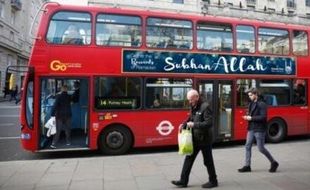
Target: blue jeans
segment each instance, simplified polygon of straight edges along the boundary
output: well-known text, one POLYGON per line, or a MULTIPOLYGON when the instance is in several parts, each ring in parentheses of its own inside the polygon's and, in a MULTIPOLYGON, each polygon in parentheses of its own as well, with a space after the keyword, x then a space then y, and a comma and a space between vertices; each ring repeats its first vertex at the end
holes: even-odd
POLYGON ((251 164, 251 153, 252 145, 254 141, 254 137, 256 140, 257 146, 259 151, 267 157, 267 158, 271 163, 275 161, 273 157, 271 156, 270 152, 266 149, 264 145, 265 145, 265 137, 266 133, 264 132, 255 132, 252 130, 251 130, 247 132, 247 137, 245 147, 246 151, 245 166, 250 166, 251 164))

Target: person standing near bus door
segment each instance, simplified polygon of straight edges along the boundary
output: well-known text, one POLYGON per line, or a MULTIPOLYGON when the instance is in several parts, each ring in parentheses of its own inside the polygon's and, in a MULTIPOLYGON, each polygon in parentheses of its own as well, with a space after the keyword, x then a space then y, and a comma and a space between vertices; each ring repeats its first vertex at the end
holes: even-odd
POLYGON ((217 187, 218 185, 217 177, 214 164, 212 152, 213 132, 213 120, 212 111, 210 105, 206 102, 202 102, 197 91, 193 89, 187 93, 187 98, 191 107, 190 111, 190 115, 186 122, 183 123, 182 128, 184 129, 187 127, 192 128, 193 138, 193 143, 194 149, 192 155, 187 155, 185 158, 180 179, 181 180, 173 181, 170 182, 178 187, 187 187, 191 170, 197 155, 201 151, 203 156, 204 164, 207 168, 208 173, 209 177, 209 181, 201 186, 204 188, 210 188, 217 187))
POLYGON ((80 88, 80 82, 79 81, 75 81, 74 84, 74 91, 72 95, 72 102, 74 103, 78 103, 79 102, 80 88))
POLYGON ((56 148, 56 143, 57 145, 62 130, 66 131, 65 132, 66 138, 66 145, 71 145, 71 139, 70 135, 71 131, 71 119, 72 115, 71 110, 71 98, 69 94, 67 92, 68 88, 66 84, 61 87, 61 92, 56 97, 55 103, 54 104, 52 108, 51 115, 56 117, 56 133, 53 137, 53 139, 52 143, 50 147, 52 148, 56 148))
POLYGON ((262 101, 258 97, 259 93, 256 88, 252 88, 247 92, 251 102, 248 107, 248 115, 243 116, 243 120, 248 121, 248 129, 245 147, 245 165, 237 171, 241 172, 251 172, 251 151, 254 138, 256 139, 257 146, 259 151, 267 157, 271 164, 269 171, 270 173, 276 172, 279 165, 277 161, 273 158, 269 151, 265 147, 265 138, 267 126, 267 105, 262 101))

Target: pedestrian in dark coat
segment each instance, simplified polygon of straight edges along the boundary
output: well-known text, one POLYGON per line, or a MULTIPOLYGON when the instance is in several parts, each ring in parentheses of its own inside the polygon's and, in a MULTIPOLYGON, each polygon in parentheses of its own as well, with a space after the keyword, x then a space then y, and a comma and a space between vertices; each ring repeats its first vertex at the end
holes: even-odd
POLYGON ((70 135, 71 131, 71 119, 72 115, 71 110, 71 98, 69 94, 67 92, 67 85, 63 85, 61 88, 61 93, 56 96, 56 99, 54 104, 52 108, 51 115, 56 117, 56 133, 53 137, 53 141, 51 145, 51 148, 56 148, 56 145, 59 139, 61 131, 63 130, 65 131, 66 139, 66 145, 70 145, 71 143, 71 139, 70 135))
POLYGON ((212 152, 213 134, 213 115, 212 110, 209 104, 205 102, 200 102, 199 95, 197 91, 192 89, 187 94, 187 98, 191 107, 190 111, 190 115, 186 122, 183 124, 182 129, 187 127, 192 128, 194 150, 192 155, 187 155, 185 158, 180 179, 180 180, 176 181, 172 181, 172 185, 173 184, 179 187, 187 187, 191 170, 197 155, 201 150, 203 157, 205 167, 206 166, 209 176, 209 181, 201 186, 204 188, 210 188, 218 186, 217 177, 214 164, 212 152))
POLYGON ((243 120, 248 121, 247 135, 245 147, 246 150, 245 155, 245 165, 241 168, 237 170, 240 172, 251 172, 251 153, 252 145, 254 141, 255 138, 256 140, 257 146, 260 152, 265 155, 270 162, 271 164, 269 171, 270 172, 276 172, 277 169, 279 165, 277 161, 273 158, 269 151, 265 148, 265 138, 267 126, 267 106, 264 102, 260 100, 258 95, 259 95, 257 88, 253 88, 248 91, 248 95, 251 101, 251 102, 248 107, 248 114, 244 116, 243 115, 243 120))

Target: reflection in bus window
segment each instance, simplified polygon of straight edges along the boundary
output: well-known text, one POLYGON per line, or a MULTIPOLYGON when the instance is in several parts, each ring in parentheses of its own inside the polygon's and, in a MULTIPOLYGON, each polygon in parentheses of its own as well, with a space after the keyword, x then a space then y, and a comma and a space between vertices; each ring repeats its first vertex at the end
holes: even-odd
POLYGON ((198 49, 208 50, 217 51, 223 51, 228 52, 232 51, 233 47, 232 28, 233 27, 229 24, 216 24, 210 23, 201 22, 197 23, 197 43, 198 49))
POLYGON ((141 31, 141 18, 136 16, 126 16, 107 14, 101 14, 97 16, 96 33, 96 45, 113 46, 117 46, 136 47, 140 46, 142 42, 141 31))
POLYGON ((190 49, 192 48, 193 40, 192 23, 189 21, 171 19, 149 18, 147 20, 147 27, 146 42, 148 47, 157 48, 163 48, 184 49, 190 49))
POLYGON ((248 90, 254 87, 256 87, 256 81, 253 79, 238 79, 236 82, 236 90, 237 96, 236 94, 237 102, 236 101, 237 105, 238 106, 244 107, 248 106, 248 105, 250 101, 248 97, 247 92, 248 90))
POLYGON ((146 91, 145 95, 146 105, 147 108, 160 109, 166 109, 187 108, 188 104, 186 100, 186 94, 192 87, 192 80, 190 79, 183 79, 161 78, 148 78, 146 82, 146 91), (160 103, 160 107, 159 105, 154 105, 154 102, 155 104, 160 103), (148 97, 150 97, 155 97, 152 99, 148 97))
POLYGON ((65 31, 62 42, 64 44, 83 44, 83 40, 80 34, 78 27, 75 25, 69 25, 67 30, 65 31))
POLYGON ((26 91, 26 104, 25 102, 26 108, 26 117, 28 126, 31 128, 33 127, 33 83, 32 81, 28 83, 26 91))
POLYGON ((238 52, 245 53, 254 53, 255 51, 255 41, 254 28, 250 26, 239 25, 236 27, 237 41, 237 48, 238 52))
POLYGON ((290 104, 291 95, 290 94, 291 84, 290 80, 260 80, 258 81, 259 85, 258 87, 260 90, 260 92, 266 104, 271 106, 288 105, 290 104))
POLYGON ((72 12, 66 11, 62 11, 55 14, 50 21, 46 39, 48 43, 57 44, 66 44, 85 45, 90 44, 91 24, 91 19, 89 14, 87 13, 72 12))
POLYGON ((95 105, 96 109, 136 109, 140 108, 141 90, 141 78, 125 77, 97 77, 95 80, 95 105))
POLYGON ((304 56, 308 55, 308 40, 307 33, 304 31, 300 31, 294 30, 293 33, 293 38, 292 42, 293 46, 293 53, 296 55, 300 55, 304 56))
POLYGON ((289 34, 287 30, 274 29, 264 28, 259 28, 258 33, 258 48, 261 54, 262 53, 274 54, 283 55, 287 55, 289 52, 289 34))
POLYGON ((294 88, 294 92, 293 103, 296 105, 304 105, 306 102, 306 90, 305 88, 306 84, 305 80, 297 79, 298 80, 294 80, 293 84, 294 88))

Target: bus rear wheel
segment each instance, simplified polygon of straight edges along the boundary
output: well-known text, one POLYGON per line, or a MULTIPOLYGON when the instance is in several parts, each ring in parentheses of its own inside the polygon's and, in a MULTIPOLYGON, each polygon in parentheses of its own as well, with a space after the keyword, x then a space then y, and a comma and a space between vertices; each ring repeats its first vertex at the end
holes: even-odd
POLYGON ((282 119, 276 118, 269 121, 267 127, 267 140, 268 142, 277 143, 283 141, 286 136, 287 132, 286 130, 286 126, 285 122, 282 119))
POLYGON ((99 143, 99 147, 101 151, 105 154, 112 155, 118 155, 126 153, 131 147, 132 146, 133 138, 129 129, 125 127, 121 126, 112 126, 107 128, 101 133, 99 143))

